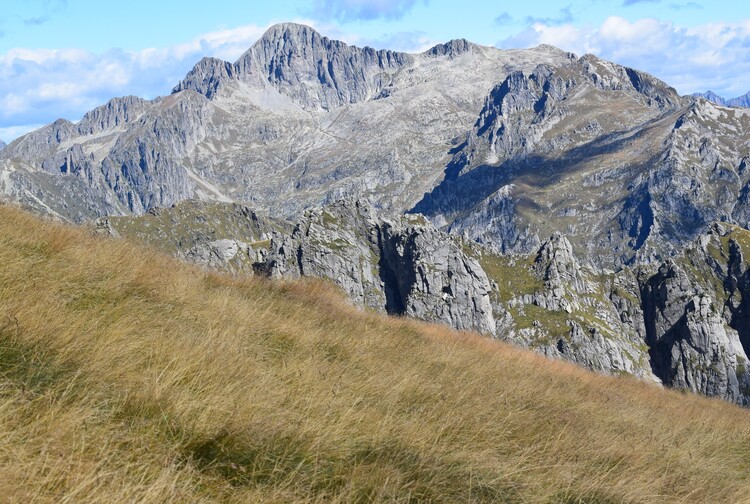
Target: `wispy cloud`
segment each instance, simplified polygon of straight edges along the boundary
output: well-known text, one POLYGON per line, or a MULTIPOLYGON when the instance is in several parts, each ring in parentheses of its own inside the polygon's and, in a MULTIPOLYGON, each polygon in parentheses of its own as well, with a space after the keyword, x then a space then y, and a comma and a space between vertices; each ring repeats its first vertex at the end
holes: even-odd
POLYGON ((312 15, 321 19, 336 19, 342 21, 384 19, 399 19, 411 11, 419 1, 427 4, 429 0, 314 0, 312 15))
POLYGON ((571 11, 572 6, 567 6, 559 11, 558 16, 548 17, 537 17, 527 16, 524 21, 528 24, 541 23, 547 25, 560 25, 574 22, 574 17, 571 11))
POLYGON ((696 2, 691 1, 684 3, 673 3, 669 4, 670 8, 678 11, 692 9, 703 9, 704 6, 696 2))
POLYGON ((494 23, 500 26, 511 25, 514 21, 514 19, 512 15, 507 12, 504 12, 500 14, 494 19, 494 23))
POLYGON ((662 1, 660 0, 624 0, 623 3, 624 6, 629 6, 641 3, 659 3, 662 1))
POLYGON ((683 93, 712 89, 726 96, 735 96, 747 93, 750 83, 750 18, 734 23, 714 23, 688 28, 680 27, 668 22, 652 18, 644 18, 632 22, 622 17, 613 16, 606 19, 599 27, 581 28, 568 24, 557 26, 541 23, 536 23, 527 29, 498 43, 499 47, 529 47, 544 43, 554 45, 580 54, 593 53, 618 63, 647 71, 674 86, 683 93))
POLYGON ((44 125, 40 123, 38 124, 29 124, 16 126, 6 127, 0 127, 0 139, 9 143, 13 140, 25 134, 41 127, 44 125))
POLYGON ((51 20, 53 16, 64 12, 68 5, 68 0, 43 0, 41 8, 42 13, 37 15, 33 15, 22 20, 26 26, 37 26, 42 25, 51 20))

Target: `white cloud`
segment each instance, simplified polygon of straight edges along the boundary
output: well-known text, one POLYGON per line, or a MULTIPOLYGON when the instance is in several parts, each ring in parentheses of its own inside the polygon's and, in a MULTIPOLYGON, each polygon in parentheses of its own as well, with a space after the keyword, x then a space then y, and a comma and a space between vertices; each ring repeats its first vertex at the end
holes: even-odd
POLYGON ((739 96, 750 90, 750 18, 732 23, 715 23, 686 28, 653 18, 644 18, 632 22, 617 16, 610 16, 598 27, 581 28, 569 24, 558 26, 536 23, 518 34, 499 42, 500 47, 529 47, 544 43, 553 45, 579 54, 593 53, 603 58, 648 72, 665 81, 684 94, 711 89, 727 97, 739 96))
POLYGON ((27 125, 23 125, 7 127, 0 127, 0 139, 9 143, 13 140, 27 133, 36 129, 40 128, 44 124, 29 124, 27 125))
POLYGON ((169 93, 171 89, 202 56, 212 56, 234 61, 264 33, 266 26, 247 25, 205 34, 189 42, 165 48, 151 48, 136 52, 112 50, 101 55, 78 49, 33 49, 17 48, 0 55, 0 129, 6 141, 26 132, 28 127, 19 125, 47 123, 61 117, 73 120, 80 118, 85 112, 113 97, 132 94, 148 98, 169 93))

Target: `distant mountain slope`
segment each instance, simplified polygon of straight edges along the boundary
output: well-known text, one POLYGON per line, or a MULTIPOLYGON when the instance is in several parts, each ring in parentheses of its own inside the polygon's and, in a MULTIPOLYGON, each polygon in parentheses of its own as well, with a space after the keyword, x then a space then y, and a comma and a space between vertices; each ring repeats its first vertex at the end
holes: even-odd
POLYGON ((742 96, 730 99, 726 99, 711 91, 708 91, 704 93, 695 93, 691 96, 698 97, 702 97, 718 105, 734 107, 741 107, 746 108, 750 107, 750 92, 749 92, 742 96))
POLYGON ((96 239, 85 232, 43 222, 6 206, 0 206, 0 434, 0 491, 11 502, 435 502, 743 502, 750 491, 750 413, 729 404, 663 390, 628 378, 608 378, 477 336, 360 311, 346 305, 332 288, 313 281, 281 284, 204 273, 127 242, 96 239))
POLYGON ((694 93, 690 96, 697 97, 701 97, 706 99, 718 105, 727 106, 727 100, 710 90, 703 93, 694 93))
POLYGON ((750 92, 746 93, 746 94, 739 97, 727 100, 727 105, 737 107, 743 107, 747 108, 750 107, 750 92))
POLYGON ((750 114, 744 109, 727 110, 684 96, 652 76, 587 55, 580 57, 550 47, 505 51, 455 39, 417 55, 355 47, 326 38, 303 25, 285 24, 272 27, 235 63, 204 58, 168 96, 151 101, 119 97, 87 114, 78 125, 61 120, 17 140, 0 153, 0 191, 5 197, 75 222, 105 215, 139 214, 191 198, 237 203, 293 219, 306 208, 348 197, 367 199, 378 208, 394 214, 410 210, 422 212, 439 226, 481 242, 498 252, 532 253, 554 231, 563 231, 580 257, 607 267, 663 260, 707 230, 713 221, 722 220, 746 226, 749 213, 744 195, 750 183, 750 114))

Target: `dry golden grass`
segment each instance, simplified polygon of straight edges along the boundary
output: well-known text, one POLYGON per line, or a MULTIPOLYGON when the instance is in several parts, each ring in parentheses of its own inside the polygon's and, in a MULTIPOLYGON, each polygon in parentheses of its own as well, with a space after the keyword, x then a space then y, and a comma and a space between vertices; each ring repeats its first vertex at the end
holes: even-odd
POLYGON ((320 282, 277 284, 205 273, 129 243, 93 238, 78 230, 42 222, 17 210, 0 205, 0 497, 11 502, 551 502, 580 503, 655 502, 747 502, 750 495, 750 413, 726 403, 662 390, 630 379, 603 377, 474 335, 363 312, 347 306, 334 289, 320 282))

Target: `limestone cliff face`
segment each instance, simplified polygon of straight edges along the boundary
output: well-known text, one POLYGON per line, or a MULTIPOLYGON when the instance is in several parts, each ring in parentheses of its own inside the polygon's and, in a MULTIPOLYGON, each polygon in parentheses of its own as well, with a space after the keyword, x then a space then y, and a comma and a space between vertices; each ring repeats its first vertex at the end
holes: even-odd
MULTIPOLYGON (((400 69, 413 63, 414 57, 406 53, 351 46, 339 41, 329 39, 307 26, 289 23, 272 26, 234 65, 211 57, 202 59, 175 88, 173 93, 190 89, 211 98, 232 80, 244 82, 257 89, 271 87, 307 110, 327 110, 376 97, 391 80, 391 75, 400 69)), ((453 54, 467 48, 463 43, 433 52, 437 55, 453 54)))
POLYGON ((747 244, 747 232, 725 224, 716 224, 678 259, 666 261, 642 286, 642 295, 646 324, 646 342, 650 348, 654 372, 668 385, 722 398, 743 404, 750 404, 750 377, 747 366, 749 349, 746 298, 750 293, 747 281, 747 266, 740 243, 747 244))
POLYGON ((493 335, 495 327, 490 300, 491 285, 477 261, 463 253, 458 243, 419 217, 406 216, 398 219, 383 219, 377 216, 369 204, 363 201, 344 200, 329 206, 306 213, 290 236, 275 236, 271 242, 266 270, 271 276, 284 277, 313 276, 328 278, 339 284, 355 303, 396 315, 406 315, 425 320, 442 323, 458 329, 474 330, 493 335))

